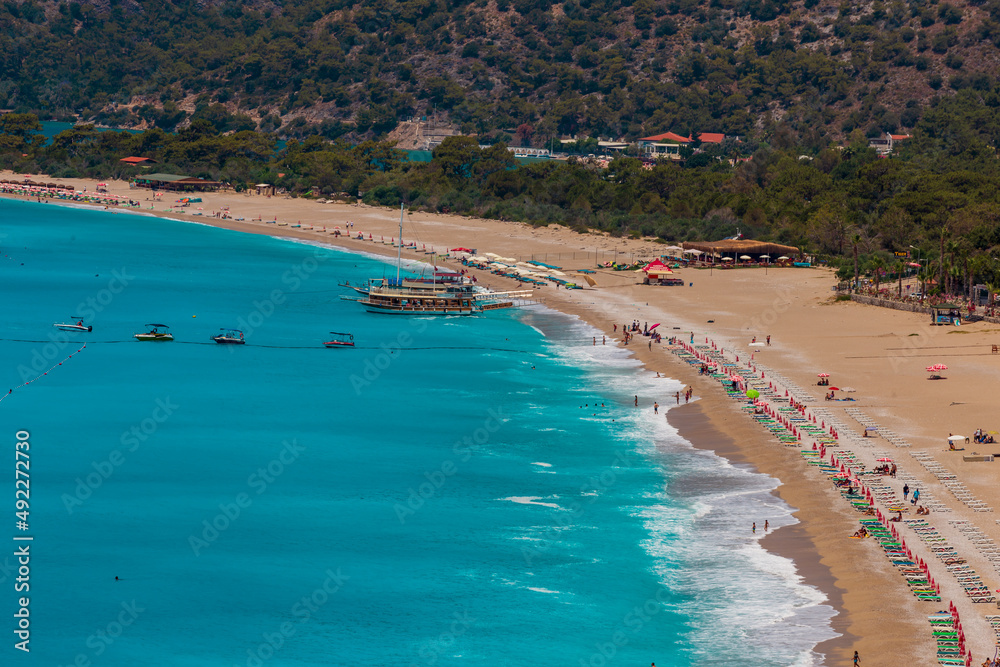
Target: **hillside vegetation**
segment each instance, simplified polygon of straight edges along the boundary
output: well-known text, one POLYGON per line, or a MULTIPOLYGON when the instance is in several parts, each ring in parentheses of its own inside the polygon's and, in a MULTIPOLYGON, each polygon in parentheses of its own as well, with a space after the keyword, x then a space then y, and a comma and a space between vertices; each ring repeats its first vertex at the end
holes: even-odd
POLYGON ((858 127, 866 133, 913 129, 931 98, 968 88, 983 91, 992 88, 1000 41, 1000 2, 909 0, 835 3, 828 0, 571 0, 557 4, 546 0, 305 0, 240 2, 212 0, 107 0, 66 3, 6 0, 0 7, 0 106, 54 118, 80 118, 118 126, 154 126, 169 130, 216 103, 238 116, 232 129, 260 129, 298 137, 317 131, 331 139, 349 132, 354 140, 381 136, 406 117, 444 111, 468 134, 507 139, 520 127, 519 140, 539 145, 555 135, 580 135, 633 138, 669 130, 771 138, 815 152, 858 127))

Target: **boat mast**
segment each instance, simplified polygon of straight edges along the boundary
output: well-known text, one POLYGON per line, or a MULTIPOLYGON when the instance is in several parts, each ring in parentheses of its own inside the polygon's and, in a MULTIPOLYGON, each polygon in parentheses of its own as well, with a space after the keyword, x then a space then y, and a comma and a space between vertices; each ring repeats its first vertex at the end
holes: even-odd
POLYGON ((399 232, 400 239, 397 250, 397 285, 399 284, 400 276, 401 255, 402 239, 402 235, 403 219, 404 211, 403 209, 404 205, 401 201, 400 211, 400 215, 399 232))

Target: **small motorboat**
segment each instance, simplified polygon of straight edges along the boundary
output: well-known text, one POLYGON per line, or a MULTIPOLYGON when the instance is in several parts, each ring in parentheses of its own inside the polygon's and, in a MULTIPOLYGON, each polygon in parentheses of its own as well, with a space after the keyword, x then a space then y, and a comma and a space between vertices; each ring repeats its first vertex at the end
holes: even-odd
POLYGON ((173 335, 164 330, 169 328, 166 324, 147 324, 144 326, 149 327, 149 332, 134 334, 134 338, 139 341, 168 342, 173 340, 173 335))
POLYGON ((74 317, 70 319, 77 321, 74 323, 53 323, 55 327, 63 331, 73 331, 92 332, 92 326, 85 326, 83 323, 83 319, 79 317, 74 317))
POLYGON ((353 335, 349 333, 330 332, 332 339, 323 343, 325 347, 330 348, 354 347, 355 345, 353 335))
POLYGON ((244 335, 242 331, 235 329, 221 329, 222 333, 211 337, 212 340, 219 344, 230 344, 241 345, 245 344, 244 335))

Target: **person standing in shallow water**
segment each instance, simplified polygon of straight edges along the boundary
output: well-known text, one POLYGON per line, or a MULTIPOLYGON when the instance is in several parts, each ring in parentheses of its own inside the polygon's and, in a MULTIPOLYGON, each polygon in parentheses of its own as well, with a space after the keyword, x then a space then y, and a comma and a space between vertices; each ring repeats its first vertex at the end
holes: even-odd
POLYGON ((654 414, 658 414, 658 403, 656 402, 654 402, 654 414))
POLYGON ((638 399, 637 395, 635 397, 634 404, 637 408, 638 404, 638 399))
POLYGON ((754 522, 752 526, 752 533, 755 534, 756 532, 756 523, 754 522))

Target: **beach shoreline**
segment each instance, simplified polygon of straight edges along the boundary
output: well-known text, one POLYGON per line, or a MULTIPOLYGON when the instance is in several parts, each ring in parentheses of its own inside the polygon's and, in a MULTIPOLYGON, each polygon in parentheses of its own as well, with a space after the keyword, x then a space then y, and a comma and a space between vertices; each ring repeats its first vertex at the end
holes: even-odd
MULTIPOLYGON (((770 533, 760 542, 768 551, 793 560, 804 582, 822 591, 837 611, 832 626, 841 636, 818 645, 813 651, 827 655, 825 664, 848 665, 854 650, 860 651, 866 665, 926 661, 930 639, 923 610, 910 597, 904 584, 872 543, 845 544, 844 537, 855 530, 858 518, 826 480, 811 478, 801 457, 774 443, 761 427, 738 412, 733 401, 721 394, 717 383, 701 376, 660 346, 647 348, 642 339, 627 347, 648 371, 664 373, 694 387, 700 401, 668 410, 667 419, 692 445, 781 480, 774 493, 792 508, 799 523, 770 533), (901 603, 886 614, 886 597, 901 603)), ((345 250, 394 257, 397 249, 373 239, 397 233, 398 217, 392 210, 350 205, 323 205, 307 200, 266 200, 239 194, 207 194, 217 209, 255 203, 278 217, 314 225, 333 217, 335 222, 357 221, 356 229, 374 237, 370 242, 283 225, 174 214, 144 209, 133 212, 251 233, 324 243, 345 250)), ((524 255, 569 255, 582 267, 587 261, 574 259, 592 243, 595 260, 609 246, 622 253, 656 252, 656 245, 647 240, 610 239, 604 235, 583 235, 563 229, 535 228, 517 223, 472 220, 458 216, 415 214, 435 230, 427 240, 437 244, 448 241, 447 247, 465 245, 474 237, 482 251, 524 255)), ((549 287, 544 290, 544 302, 555 310, 575 316, 604 332, 610 344, 618 344, 612 324, 633 320, 652 300, 647 292, 635 289, 632 275, 615 276, 599 274, 600 289, 574 293, 549 287), (594 291, 603 292, 602 299, 584 303, 594 291)), ((510 289, 517 282, 472 269, 481 284, 510 289)), ((784 350, 784 368, 809 351, 808 343, 784 350)), ((708 318, 689 302, 683 319, 675 316, 672 321, 693 331, 692 312, 708 318)), ((404 258, 456 267, 455 261, 439 260, 403 249, 404 258)), ((674 298, 671 288, 653 288, 655 297, 674 298)), ((712 332, 733 339, 745 327, 712 332)), ((109 188, 128 188, 120 182, 109 182, 109 188)), ((700 284, 705 277, 699 272, 690 273, 700 284)), ((641 314, 656 313, 657 304, 641 314)))

